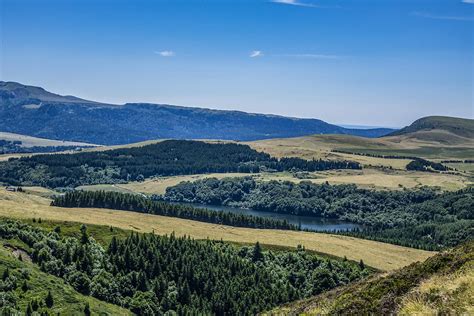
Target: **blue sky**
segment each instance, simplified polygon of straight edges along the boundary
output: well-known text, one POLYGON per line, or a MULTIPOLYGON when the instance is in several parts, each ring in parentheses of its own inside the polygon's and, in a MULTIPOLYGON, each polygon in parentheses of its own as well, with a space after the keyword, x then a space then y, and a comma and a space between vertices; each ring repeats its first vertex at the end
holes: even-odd
POLYGON ((474 0, 277 0, 206 1, 82 0, 1 0, 1 19, 0 80, 12 81, 41 86, 51 91, 99 101, 118 103, 133 102, 150 102, 318 118, 334 123, 403 127, 423 115, 447 115, 474 118, 474 0))

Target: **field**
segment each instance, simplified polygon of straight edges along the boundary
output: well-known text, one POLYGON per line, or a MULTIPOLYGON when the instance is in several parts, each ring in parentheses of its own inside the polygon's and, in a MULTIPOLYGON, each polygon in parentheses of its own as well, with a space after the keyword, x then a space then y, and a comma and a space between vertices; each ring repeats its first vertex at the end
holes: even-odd
POLYGON ((247 176, 250 174, 238 173, 212 173, 210 174, 190 175, 166 177, 157 177, 152 179, 148 179, 142 182, 130 182, 126 184, 104 185, 91 185, 78 187, 78 189, 87 190, 94 190, 113 191, 125 193, 134 193, 157 194, 164 194, 167 187, 173 186, 183 181, 194 181, 212 177, 220 179, 226 177, 238 177, 247 176))
POLYGON ((297 156, 309 159, 313 158, 317 159, 321 158, 338 159, 344 158, 359 162, 366 165, 377 166, 386 166, 402 170, 410 160, 388 159, 337 153, 332 150, 338 150, 364 154, 413 156, 430 159, 466 159, 474 157, 474 140, 460 137, 444 131, 431 131, 429 132, 419 132, 408 135, 384 137, 380 138, 366 138, 347 135, 320 135, 283 139, 274 139, 251 142, 246 143, 254 149, 267 152, 277 157, 288 156, 297 156))
POLYGON ((250 174, 240 173, 218 173, 195 175, 164 177, 158 177, 146 180, 142 182, 131 182, 124 184, 106 184, 81 186, 77 189, 97 191, 99 190, 126 193, 164 194, 167 187, 173 186, 183 181, 194 181, 206 178, 213 178, 221 179, 227 177, 237 177, 250 176, 254 178, 258 181, 269 181, 273 180, 284 181, 289 181, 297 183, 301 181, 310 181, 314 183, 325 183, 326 181, 332 184, 355 184, 360 187, 381 190, 398 190, 404 188, 418 188, 422 186, 426 186, 440 188, 444 190, 458 190, 472 183, 465 177, 457 175, 395 170, 383 170, 376 168, 368 168, 361 170, 334 170, 310 173, 308 179, 300 179, 288 172, 250 174))
POLYGON ((49 146, 96 146, 96 145, 85 143, 80 142, 64 141, 54 140, 35 137, 5 132, 0 132, 0 140, 13 141, 22 141, 22 147, 32 147, 36 146, 40 147, 49 146))
POLYGON ((305 246, 309 250, 339 257, 346 257, 351 260, 358 261, 362 258, 367 265, 380 270, 394 270, 414 262, 424 260, 435 253, 367 240, 350 237, 316 233, 242 228, 211 224, 175 218, 121 211, 98 209, 72 209, 51 207, 49 199, 36 195, 11 192, 0 189, 0 216, 23 219, 40 218, 49 220, 79 222, 88 224, 107 225, 142 232, 154 232, 160 234, 169 234, 174 232, 178 235, 188 235, 197 239, 204 239, 208 238, 232 242, 253 244, 258 241, 266 245, 288 247, 295 247, 300 244, 305 246))

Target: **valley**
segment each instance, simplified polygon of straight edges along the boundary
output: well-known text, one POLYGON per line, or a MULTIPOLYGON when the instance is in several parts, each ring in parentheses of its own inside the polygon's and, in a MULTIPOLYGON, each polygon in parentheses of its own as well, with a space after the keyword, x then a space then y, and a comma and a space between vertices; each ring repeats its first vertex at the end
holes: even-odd
POLYGON ((474 316, 474 120, 473 43, 474 0, 432 1, 423 0, 361 1, 339 0, 116 1, 0 0, 0 316, 317 316, 474 316))
MULTIPOLYGON (((283 297, 269 296, 272 303, 264 303, 248 298, 255 311, 266 311, 270 314, 331 313, 339 308, 349 310, 358 303, 349 297, 344 304, 332 298, 331 293, 372 290, 392 278, 401 279, 416 266, 437 258, 451 247, 468 243, 472 238, 472 187, 474 175, 469 159, 474 146, 471 139, 446 132, 435 131, 430 137, 428 132, 419 131, 379 138, 367 138, 345 135, 321 135, 240 142, 214 140, 198 141, 152 140, 124 145, 104 146, 48 154, 36 153, 0 155, 0 181, 12 185, 12 192, 5 187, 0 189, 0 217, 4 223, 13 220, 79 238, 80 225, 87 225, 91 235, 108 248, 112 239, 129 240, 132 233, 191 238, 204 243, 215 239, 238 249, 254 249, 259 244, 270 262, 274 252, 290 256, 294 252, 304 260, 313 255, 338 265, 347 263, 368 269, 362 281, 348 283, 341 273, 321 289, 317 283, 312 290, 293 280, 289 271, 282 272, 294 289, 283 297), (407 170, 410 163, 416 161, 438 163, 449 168, 445 171, 425 170, 407 170), (332 232, 299 231, 313 227, 324 230, 325 226, 340 230, 332 232)), ((434 272, 407 285, 414 292, 404 292, 402 301, 397 300, 394 308, 408 312, 433 308, 431 303, 419 301, 428 285, 440 289, 439 280, 445 280, 457 288, 469 276, 469 268, 462 268, 456 275, 434 272)), ((166 308, 170 302, 160 301, 160 307, 150 298, 134 296, 124 301, 128 310, 116 310, 112 314, 145 312, 137 306, 145 304, 151 309, 166 308)), ((73 295, 83 306, 87 300, 90 309, 110 313, 104 300, 117 303, 93 291, 91 295, 102 300, 100 305, 80 295, 88 294, 74 283, 73 295)), ((12 245, 27 254, 32 251, 20 241, 10 238, 4 245, 3 256, 14 263, 16 255, 7 253, 12 245)), ((219 309, 218 305, 200 305, 182 297, 172 303, 177 308, 219 309)), ((23 310, 35 304, 31 295, 19 301, 14 305, 23 310)), ((451 292, 452 308, 468 308, 451 292)), ((48 277, 56 271, 30 265, 48 277)), ((34 295, 44 296, 44 289, 34 286, 34 295)), ((66 310, 60 299, 52 310, 66 310)), ((316 272, 305 271, 305 280, 311 280, 316 272)), ((141 288, 151 290, 151 281, 141 288)), ((284 263, 277 271, 289 268, 284 263)), ((260 291, 256 284, 251 291, 260 291)), ((181 283, 178 292, 185 291, 181 283)), ((382 297, 391 293, 381 292, 382 297)), ((39 145, 56 144, 45 142, 39 145)))

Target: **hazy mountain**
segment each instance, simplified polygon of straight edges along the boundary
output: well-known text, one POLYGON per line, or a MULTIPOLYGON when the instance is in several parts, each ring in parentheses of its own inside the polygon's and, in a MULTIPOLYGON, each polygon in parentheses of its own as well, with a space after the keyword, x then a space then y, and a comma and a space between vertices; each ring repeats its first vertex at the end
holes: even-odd
POLYGON ((157 104, 137 103, 120 105, 106 104, 85 100, 72 96, 63 96, 51 93, 39 87, 28 86, 13 82, 0 82, 0 131, 59 140, 77 141, 108 145, 129 143, 159 138, 198 139, 256 140, 260 139, 292 137, 314 134, 345 134, 372 137, 383 136, 395 130, 385 128, 367 129, 350 129, 330 124, 317 119, 301 119, 273 115, 255 114, 236 111, 227 111, 157 104))

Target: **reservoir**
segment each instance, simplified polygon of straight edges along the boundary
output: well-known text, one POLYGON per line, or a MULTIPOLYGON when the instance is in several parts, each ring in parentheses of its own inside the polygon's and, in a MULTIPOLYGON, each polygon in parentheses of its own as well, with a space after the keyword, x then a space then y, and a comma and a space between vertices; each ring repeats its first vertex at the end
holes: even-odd
POLYGON ((362 228, 362 226, 354 223, 346 222, 337 220, 318 217, 302 216, 262 211, 257 211, 249 209, 236 208, 227 206, 208 205, 191 203, 175 203, 178 204, 189 205, 198 208, 203 208, 217 211, 228 212, 238 214, 251 215, 255 216, 282 220, 286 220, 291 224, 301 227, 302 230, 321 231, 341 231, 350 230, 356 228, 362 228))

